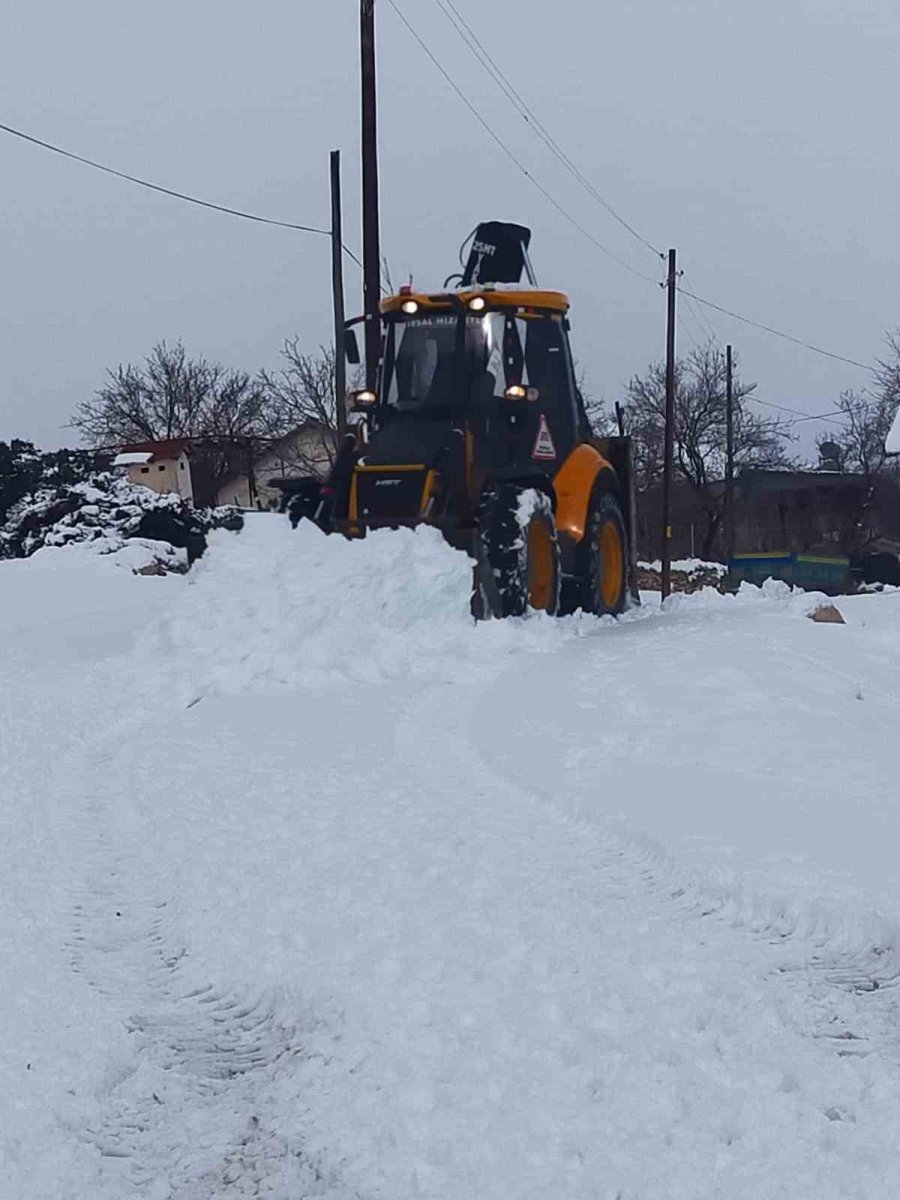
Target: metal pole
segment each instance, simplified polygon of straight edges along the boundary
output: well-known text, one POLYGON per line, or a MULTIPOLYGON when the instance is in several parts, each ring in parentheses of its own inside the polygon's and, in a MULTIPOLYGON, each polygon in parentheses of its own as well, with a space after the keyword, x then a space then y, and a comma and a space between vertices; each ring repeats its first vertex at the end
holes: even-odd
POLYGON ((725 492, 725 526, 726 558, 731 559, 735 551, 734 497, 734 434, 733 411, 733 353, 731 344, 726 346, 726 469, 725 492))
POLYGON ((365 339, 365 372, 367 389, 372 390, 376 387, 381 344, 380 293, 381 258, 380 251, 377 132, 377 105, 374 0, 361 0, 361 39, 362 161, 362 190, 365 339))
POLYGON ((333 381, 338 444, 342 444, 347 428, 346 399, 345 307, 344 300, 341 183, 340 150, 333 150, 330 157, 332 277, 334 325, 334 377, 333 381))
POLYGON ((621 438, 625 436, 625 431, 624 414, 622 406, 617 399, 615 402, 615 413, 617 422, 618 434, 621 438))
POLYGON ((671 594, 671 500, 674 458, 675 384, 675 338, 677 277, 675 248, 668 251, 667 304, 666 389, 663 484, 662 497, 662 548, 661 597, 663 601, 671 594))

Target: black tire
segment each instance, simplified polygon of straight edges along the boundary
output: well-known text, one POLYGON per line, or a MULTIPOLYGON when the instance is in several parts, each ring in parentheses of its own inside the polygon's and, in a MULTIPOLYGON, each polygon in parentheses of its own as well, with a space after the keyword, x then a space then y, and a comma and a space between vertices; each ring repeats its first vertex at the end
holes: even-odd
POLYGON ((581 606, 584 611, 598 615, 618 615, 625 611, 628 601, 629 563, 627 535, 621 509, 614 495, 607 491, 597 491, 592 498, 584 538, 580 548, 581 606))
POLYGON ((532 607, 552 615, 558 612, 560 584, 560 561, 555 520, 551 500, 544 491, 512 484, 497 484, 487 488, 482 497, 479 514, 478 555, 471 610, 477 618, 523 616, 532 607))

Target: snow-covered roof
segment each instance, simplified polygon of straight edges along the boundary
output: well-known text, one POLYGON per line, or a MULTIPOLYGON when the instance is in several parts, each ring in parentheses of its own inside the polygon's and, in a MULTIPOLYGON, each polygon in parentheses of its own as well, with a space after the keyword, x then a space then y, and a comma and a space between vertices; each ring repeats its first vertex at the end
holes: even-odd
POLYGON ((153 457, 152 452, 142 451, 143 452, 134 451, 120 453, 113 460, 113 466, 123 466, 149 463, 153 457))
POLYGON ((892 427, 887 436, 885 446, 887 454, 892 455, 900 455, 900 411, 899 409, 893 423, 892 427))
POLYGON ((190 439, 182 437, 132 443, 122 446, 118 459, 121 463, 123 455, 146 454, 148 458, 134 461, 151 461, 156 462, 177 460, 181 455, 188 452, 190 445, 190 439))

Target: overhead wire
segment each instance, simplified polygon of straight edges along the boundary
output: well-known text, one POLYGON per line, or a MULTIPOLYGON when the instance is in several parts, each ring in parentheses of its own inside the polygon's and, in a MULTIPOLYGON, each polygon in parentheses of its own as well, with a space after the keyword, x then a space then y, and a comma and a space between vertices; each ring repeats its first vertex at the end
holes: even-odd
POLYGON ((699 344, 682 318, 681 314, 677 314, 676 319, 679 326, 684 334, 688 339, 694 349, 699 350, 699 344))
MULTIPOLYGON (((572 174, 624 228, 658 257, 663 257, 662 252, 645 238, 609 204, 549 133, 522 95, 510 81, 457 8, 453 0, 435 0, 436 4, 455 28, 484 68, 510 100, 533 130, 572 174)), ((695 291, 679 286, 680 291, 688 301, 720 312, 746 324, 751 325, 817 353, 872 372, 872 367, 851 358, 831 352, 765 324, 753 320, 697 295, 695 291)), ((701 328, 706 324, 711 339, 718 340, 715 330, 701 309, 697 309, 697 318, 701 328)))
MULTIPOLYGON (((279 220, 205 200, 116 169, 24 132, 6 124, 0 123, 0 131, 106 174, 122 179, 142 187, 197 206, 261 224, 329 237, 332 231, 309 225, 279 220)), ((344 244, 343 249, 349 258, 362 268, 362 262, 352 250, 344 244)))
POLYGON ((678 290, 685 296, 689 296, 699 304, 718 312, 749 326, 759 329, 825 357, 856 367, 874 374, 875 368, 858 360, 827 350, 765 323, 754 320, 700 296, 696 293, 679 286, 678 290))
POLYGON ((647 239, 627 220, 616 209, 586 176, 546 128, 521 94, 483 44, 452 0, 435 0, 435 5, 440 9, 488 75, 507 98, 531 130, 550 150, 562 165, 607 213, 634 238, 656 257, 663 258, 663 252, 647 239))
MULTIPOLYGON (((639 278, 658 285, 659 281, 636 269, 597 240, 535 177, 514 154, 434 54, 394 0, 388 3, 431 62, 492 139, 517 168, 565 218, 573 226, 614 262, 639 278)), ((695 290, 679 285, 679 292, 697 304, 799 346, 813 353, 874 373, 876 369, 858 360, 830 351, 763 322, 757 321, 699 295, 695 290)), ((485 67, 504 79, 503 91, 521 107, 535 131, 542 126, 524 100, 500 69, 459 12, 452 0, 435 0, 460 33, 466 29, 471 39, 464 39, 485 67), (448 9, 456 15, 459 25, 450 18, 448 9), (483 58, 477 54, 476 46, 480 48, 483 58)), ((659 251, 616 213, 616 219, 657 255, 659 251)), ((571 169, 584 176, 570 159, 571 169)), ((568 157, 556 143, 559 156, 568 157)), ((549 143, 554 139, 543 130, 549 143)), ((716 334, 710 323, 713 339, 716 334)), ((599 197, 604 206, 608 203, 599 197)))
MULTIPOLYGON (((828 413, 812 414, 751 395, 745 397, 749 402, 786 413, 795 418, 787 423, 791 428, 798 424, 813 421, 820 421, 843 425, 844 423, 839 410, 835 409, 828 413)), ((713 324, 694 298, 693 293, 685 289, 679 289, 685 297, 687 306, 695 315, 701 327, 705 326, 708 331, 710 340, 717 345, 722 345, 713 324)), ((682 276, 694 288, 686 270, 682 276)))
MULTIPOLYGON (((602 195, 547 130, 528 103, 503 71, 458 9, 453 0, 435 0, 436 4, 479 62, 532 130, 574 177, 621 226, 657 257, 664 258, 663 253, 636 230, 602 195)), ((715 328, 704 309, 709 309, 797 345, 819 355, 874 373, 876 369, 860 361, 825 349, 770 325, 747 317, 699 295, 692 284, 689 288, 679 285, 678 290, 685 298, 687 311, 696 323, 704 340, 719 341, 715 328)), ((535 178, 510 150, 439 61, 393 0, 387 1, 433 64, 491 137, 522 172, 570 223, 619 265, 649 282, 658 283, 632 267, 599 243, 535 178)), ((827 413, 810 414, 770 401, 749 397, 754 403, 793 415, 792 425, 813 421, 843 424, 840 411, 836 408, 827 413)), ((698 344, 679 314, 679 326, 696 349, 698 344)))
MULTIPOLYGON (((683 315, 689 318, 699 334, 700 342, 708 344, 715 341, 708 333, 699 317, 697 312, 686 304, 677 314, 677 318, 681 323, 684 330, 687 334, 688 330, 687 325, 681 320, 683 315)), ((694 348, 699 349, 701 345, 689 334, 690 339, 694 348)))
MULTIPOLYGON (((662 254, 618 213, 593 186, 545 128, 487 51, 451 0, 435 0, 483 66, 495 79, 529 124, 554 153, 617 221, 658 257, 662 254)), ((264 225, 331 237, 330 230, 305 224, 280 220, 206 200, 116 169, 0 122, 0 131, 106 174, 193 205, 264 225)), ((625 270, 646 282, 659 286, 659 281, 635 268, 602 243, 572 215, 514 154, 440 62, 394 0, 387 0, 390 6, 426 55, 455 93, 507 157, 552 206, 579 232, 607 257, 625 270)), ((695 290, 679 285, 678 290, 687 300, 828 358, 876 374, 876 367, 823 348, 763 322, 755 320, 699 295, 695 290)), ((342 250, 362 270, 361 259, 343 242, 342 250)), ((712 338, 716 338, 715 330, 707 319, 712 338)))
POLYGON ((753 403, 784 412, 794 416, 794 420, 787 423, 791 426, 810 421, 828 421, 839 424, 843 424, 837 409, 830 413, 820 414, 809 414, 797 409, 759 398, 751 395, 746 398, 753 403))
POLYGON ((655 285, 658 281, 647 274, 635 268, 604 245, 562 205, 509 148, 437 58, 394 0, 387 0, 388 4, 429 59, 458 97, 465 105, 490 137, 523 175, 565 219, 607 257, 635 276, 655 285))
MULTIPOLYGON (((688 307, 693 311, 700 326, 709 332, 705 335, 714 342, 719 341, 716 331, 711 321, 702 308, 694 301, 692 296, 688 296, 687 292, 684 293, 688 307)), ((693 291, 693 285, 686 270, 682 270, 681 275, 693 291)))

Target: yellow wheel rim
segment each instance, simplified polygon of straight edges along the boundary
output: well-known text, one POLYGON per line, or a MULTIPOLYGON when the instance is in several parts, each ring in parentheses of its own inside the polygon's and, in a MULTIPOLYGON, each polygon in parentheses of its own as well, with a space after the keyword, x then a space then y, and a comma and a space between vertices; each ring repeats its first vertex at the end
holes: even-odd
POLYGON ((613 521, 604 521, 599 532, 600 556, 602 571, 600 585, 601 598, 606 609, 614 609, 619 605, 622 591, 624 575, 624 550, 619 529, 613 521))
POLYGON ((555 581, 553 544, 552 533, 546 521, 538 519, 531 521, 527 533, 527 562, 528 600, 529 606, 537 610, 548 611, 552 608, 555 581))

